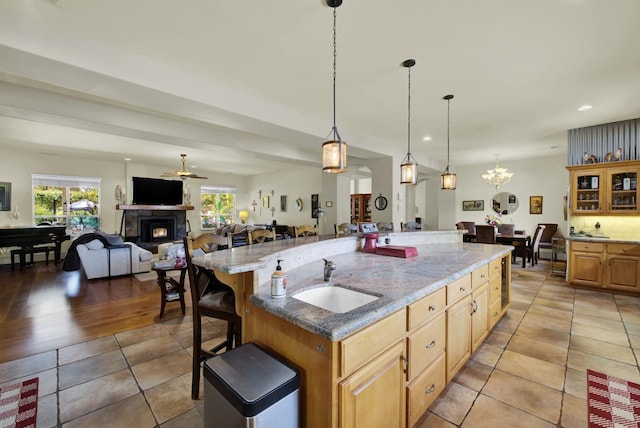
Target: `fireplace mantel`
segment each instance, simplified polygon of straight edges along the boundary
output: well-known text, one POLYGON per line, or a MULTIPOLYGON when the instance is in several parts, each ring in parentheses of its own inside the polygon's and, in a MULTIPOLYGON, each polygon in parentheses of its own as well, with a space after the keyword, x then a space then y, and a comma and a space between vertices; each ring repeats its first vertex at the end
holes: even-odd
POLYGON ((127 211, 134 210, 144 210, 167 211, 187 211, 194 210, 194 206, 190 205, 136 205, 129 205, 119 204, 115 206, 117 210, 123 210, 127 211))

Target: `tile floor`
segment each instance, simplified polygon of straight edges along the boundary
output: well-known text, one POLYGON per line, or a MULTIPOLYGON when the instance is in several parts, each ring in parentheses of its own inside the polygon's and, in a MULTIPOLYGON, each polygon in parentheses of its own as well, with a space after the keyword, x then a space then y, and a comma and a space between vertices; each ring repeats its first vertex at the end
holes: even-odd
MULTIPOLYGON (((533 268, 513 267, 511 309, 420 421, 417 427, 586 427, 586 369, 591 368, 616 376, 640 382, 637 355, 640 350, 640 298, 569 288, 561 277, 549 275, 550 265, 544 261, 533 268)), ((126 427, 198 427, 203 425, 202 386, 200 400, 190 399, 191 341, 191 317, 181 318, 56 350, 0 365, 0 385, 35 376, 40 376, 38 428, 103 426, 126 427)), ((210 321, 205 328, 208 340, 215 341, 224 334, 221 326, 210 321)))

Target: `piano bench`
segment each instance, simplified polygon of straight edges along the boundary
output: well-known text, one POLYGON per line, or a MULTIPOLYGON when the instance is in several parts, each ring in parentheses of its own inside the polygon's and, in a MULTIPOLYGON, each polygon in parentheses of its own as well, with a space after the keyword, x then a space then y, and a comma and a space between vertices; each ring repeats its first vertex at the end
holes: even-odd
POLYGON ((27 265, 26 260, 26 256, 29 255, 29 265, 34 264, 33 258, 35 253, 45 253, 46 261, 47 266, 49 262, 50 251, 54 251, 54 248, 49 246, 43 246, 41 247, 30 247, 11 250, 11 269, 14 270, 15 261, 15 257, 18 256, 20 261, 20 270, 24 269, 27 265))

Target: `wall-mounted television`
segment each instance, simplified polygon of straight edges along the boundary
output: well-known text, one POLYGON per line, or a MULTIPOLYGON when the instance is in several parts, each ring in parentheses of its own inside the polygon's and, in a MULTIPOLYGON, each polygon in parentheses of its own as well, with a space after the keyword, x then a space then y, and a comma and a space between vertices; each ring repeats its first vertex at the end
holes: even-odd
POLYGON ((183 181, 140 177, 132 177, 133 183, 133 204, 144 205, 181 205, 183 200, 183 181))

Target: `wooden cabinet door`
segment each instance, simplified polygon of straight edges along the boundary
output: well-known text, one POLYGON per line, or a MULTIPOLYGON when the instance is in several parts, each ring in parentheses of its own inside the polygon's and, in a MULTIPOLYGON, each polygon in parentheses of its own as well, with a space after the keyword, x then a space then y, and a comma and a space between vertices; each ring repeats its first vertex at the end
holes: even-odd
POLYGON ((640 211, 638 208, 638 192, 637 188, 638 178, 638 167, 620 167, 618 168, 607 168, 607 202, 606 211, 610 214, 638 214, 640 211))
POLYGON ((339 384, 340 395, 340 428, 375 427, 405 427, 406 418, 404 369, 405 369, 403 342, 398 342, 386 351, 339 384))
POLYGON ((455 304, 451 306, 447 310, 447 344, 446 348, 447 358, 447 383, 451 380, 470 356, 471 352, 471 296, 467 295, 455 304))
POLYGON ((599 253, 584 252, 572 251, 570 254, 569 277, 569 282, 574 284, 581 285, 601 287, 603 284, 603 254, 599 253))
POLYGON ((571 198, 572 196, 571 211, 573 215, 590 215, 605 213, 605 203, 604 199, 605 193, 605 185, 604 180, 605 176, 602 169, 583 169, 575 171, 571 171, 571 198))
POLYGON ((610 288, 629 291, 630 292, 636 292, 640 291, 639 287, 640 283, 640 258, 632 256, 617 255, 613 254, 608 256, 607 261, 607 275, 606 288, 610 288))
POLYGON ((489 294, 488 283, 485 284, 472 292, 471 334, 471 352, 473 353, 477 349, 487 336, 489 331, 489 294))

